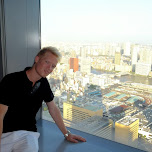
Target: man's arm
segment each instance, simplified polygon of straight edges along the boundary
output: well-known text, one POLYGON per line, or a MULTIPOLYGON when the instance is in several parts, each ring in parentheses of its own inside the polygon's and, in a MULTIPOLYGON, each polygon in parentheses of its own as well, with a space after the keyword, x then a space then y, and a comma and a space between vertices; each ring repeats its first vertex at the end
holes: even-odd
POLYGON ((0 105, 0 144, 1 142, 1 137, 3 129, 3 120, 6 113, 8 109, 8 106, 1 104, 0 105))
MULTIPOLYGON (((50 101, 52 102, 48 102, 47 104, 49 111, 50 114, 57 125, 59 129, 60 129, 64 136, 67 132, 68 132, 64 124, 60 111, 56 105, 55 105, 54 101, 50 101)), ((85 142, 86 140, 80 136, 72 134, 69 134, 68 137, 66 137, 67 140, 73 142, 78 143, 76 142, 81 141, 85 142)))

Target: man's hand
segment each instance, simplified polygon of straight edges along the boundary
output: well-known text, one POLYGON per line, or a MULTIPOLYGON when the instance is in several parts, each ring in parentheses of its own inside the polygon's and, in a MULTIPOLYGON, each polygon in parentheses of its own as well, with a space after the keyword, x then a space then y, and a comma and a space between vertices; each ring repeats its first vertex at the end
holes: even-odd
POLYGON ((69 134, 68 137, 66 137, 67 140, 74 143, 78 143, 79 141, 86 142, 86 139, 78 135, 73 134, 69 134))
POLYGON ((0 144, 1 142, 1 137, 3 130, 3 120, 6 113, 8 109, 8 106, 1 104, 0 105, 0 144))
POLYGON ((64 124, 60 111, 54 102, 55 101, 50 101, 52 102, 47 102, 47 107, 48 105, 49 112, 56 124, 63 134, 67 140, 74 143, 78 143, 79 141, 86 142, 86 140, 82 137, 78 135, 71 134, 67 129, 64 124))

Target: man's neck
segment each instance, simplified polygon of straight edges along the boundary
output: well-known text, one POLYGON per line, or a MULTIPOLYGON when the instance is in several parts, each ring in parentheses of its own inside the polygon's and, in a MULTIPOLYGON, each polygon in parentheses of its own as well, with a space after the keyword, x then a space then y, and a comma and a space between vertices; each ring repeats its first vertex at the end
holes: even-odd
POLYGON ((35 70, 34 67, 31 68, 26 71, 26 74, 28 78, 32 83, 33 81, 33 87, 36 82, 37 81, 41 79, 41 77, 37 75, 35 70))

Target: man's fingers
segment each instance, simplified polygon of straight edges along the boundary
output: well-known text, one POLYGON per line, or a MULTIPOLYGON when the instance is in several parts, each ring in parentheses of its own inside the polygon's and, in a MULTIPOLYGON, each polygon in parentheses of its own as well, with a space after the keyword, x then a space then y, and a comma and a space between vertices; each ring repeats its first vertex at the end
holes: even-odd
POLYGON ((85 142, 86 142, 86 139, 80 136, 77 136, 77 140, 79 140, 85 142))
POLYGON ((72 135, 71 133, 70 138, 67 139, 70 141, 76 143, 79 141, 86 142, 86 139, 82 137, 77 135, 72 135))
POLYGON ((76 143, 78 143, 78 140, 74 139, 71 139, 71 142, 76 143))

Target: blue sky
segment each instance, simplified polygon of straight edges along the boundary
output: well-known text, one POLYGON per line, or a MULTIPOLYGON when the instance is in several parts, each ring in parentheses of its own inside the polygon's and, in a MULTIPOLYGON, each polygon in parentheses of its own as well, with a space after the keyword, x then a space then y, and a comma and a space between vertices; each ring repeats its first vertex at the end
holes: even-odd
POLYGON ((80 41, 87 42, 85 41, 96 42, 108 41, 119 42, 126 41, 146 43, 152 43, 152 18, 151 20, 152 12, 152 0, 41 0, 41 28, 42 40, 59 41, 80 41))

